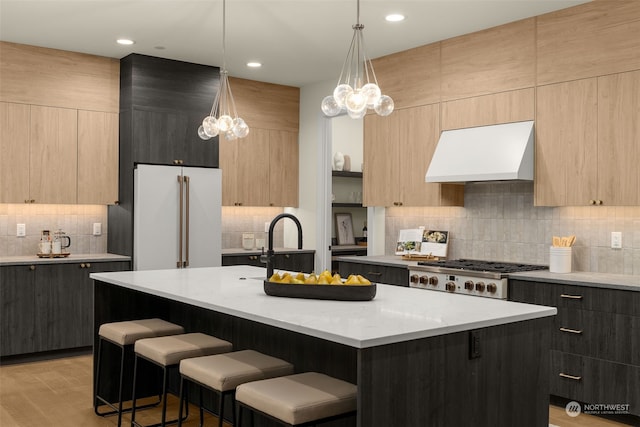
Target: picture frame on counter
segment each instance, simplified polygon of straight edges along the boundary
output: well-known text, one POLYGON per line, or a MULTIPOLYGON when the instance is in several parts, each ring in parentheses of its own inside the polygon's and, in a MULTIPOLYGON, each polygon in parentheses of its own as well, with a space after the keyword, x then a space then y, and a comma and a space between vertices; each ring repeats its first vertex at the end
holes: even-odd
POLYGON ((356 245, 353 229, 352 217, 351 213, 335 213, 335 217, 337 244, 340 245, 356 245))

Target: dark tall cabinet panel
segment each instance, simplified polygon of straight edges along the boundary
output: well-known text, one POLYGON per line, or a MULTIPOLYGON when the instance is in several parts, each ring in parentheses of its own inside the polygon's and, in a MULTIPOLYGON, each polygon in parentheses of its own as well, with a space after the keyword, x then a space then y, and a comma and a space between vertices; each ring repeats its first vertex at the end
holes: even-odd
POLYGON ((108 214, 109 227, 108 242, 108 252, 133 256, 133 173, 136 163, 142 163, 206 167, 219 167, 218 137, 205 141, 199 138, 197 130, 205 116, 210 112, 215 95, 219 88, 219 68, 135 54, 131 54, 120 60, 120 119, 119 200, 119 205, 109 207, 108 214))

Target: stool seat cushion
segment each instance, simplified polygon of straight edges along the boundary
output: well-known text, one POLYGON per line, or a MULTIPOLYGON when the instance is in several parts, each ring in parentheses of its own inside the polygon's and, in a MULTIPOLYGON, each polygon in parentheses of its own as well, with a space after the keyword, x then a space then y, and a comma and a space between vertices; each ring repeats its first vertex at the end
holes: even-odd
POLYGON ((227 341, 201 333, 190 333, 154 338, 142 339, 135 342, 134 352, 163 366, 169 366, 177 364, 183 359, 228 352, 232 351, 232 344, 227 341))
POLYGON ((185 333, 183 327, 157 318, 145 319, 138 320, 117 322, 102 324, 99 329, 99 336, 120 345, 130 345, 139 339, 165 336, 185 333))
POLYGON ((189 379, 194 380, 214 390, 224 392, 235 389, 239 385, 247 382, 294 374, 293 365, 286 361, 251 350, 243 350, 235 352, 185 359, 180 362, 180 373, 189 379))
POLYGON ((272 416, 292 425, 297 425, 357 410, 357 386, 353 384, 316 372, 308 372, 299 374, 247 383, 238 386, 236 393, 236 400, 259 411, 272 416))

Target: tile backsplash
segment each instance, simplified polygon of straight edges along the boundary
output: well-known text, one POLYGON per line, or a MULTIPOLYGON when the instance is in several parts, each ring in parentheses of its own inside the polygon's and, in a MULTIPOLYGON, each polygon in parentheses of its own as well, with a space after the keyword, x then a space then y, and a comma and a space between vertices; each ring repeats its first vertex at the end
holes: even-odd
POLYGON ((37 253, 42 230, 48 230, 52 233, 59 229, 67 233, 71 239, 70 252, 86 254, 93 253, 103 253, 107 251, 107 207, 103 205, 60 205, 38 204, 0 204, 0 256, 22 256, 33 255, 37 253), (16 228, 18 223, 26 224, 26 237, 16 237, 16 228), (93 223, 101 223, 101 236, 93 236, 93 223))
MULTIPOLYGON (((285 210, 280 207, 230 207, 222 206, 222 249, 231 249, 242 248, 242 232, 264 233, 265 222, 270 223, 273 218, 285 210)), ((284 243, 284 221, 280 221, 276 226, 274 230, 274 247, 283 247, 284 243)))
POLYGON ((572 270, 579 271, 634 275, 640 275, 640 207, 609 207, 605 206, 573 207, 534 207, 533 202, 533 183, 494 183, 490 184, 467 184, 465 188, 465 207, 412 208, 397 207, 386 209, 385 255, 394 254, 399 229, 423 227, 429 229, 446 230, 450 231, 449 258, 470 258, 503 261, 548 264, 551 239, 553 235, 564 236, 575 234, 577 239, 572 252, 572 270), (622 231, 622 249, 610 249, 611 231, 622 231))

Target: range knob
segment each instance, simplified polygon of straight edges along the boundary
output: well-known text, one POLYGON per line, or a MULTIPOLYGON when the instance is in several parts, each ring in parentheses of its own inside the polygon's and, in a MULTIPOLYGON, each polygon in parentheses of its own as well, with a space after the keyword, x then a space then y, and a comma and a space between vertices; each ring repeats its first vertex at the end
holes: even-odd
POLYGON ((486 291, 485 290, 485 286, 484 282, 477 282, 475 285, 477 291, 482 292, 486 291))
POLYGON ((419 280, 420 284, 426 285, 428 282, 428 276, 424 275, 422 276, 420 276, 419 280))
POLYGON ((473 291, 474 289, 474 282, 470 280, 468 281, 466 281, 464 285, 465 289, 469 291, 473 291))
POLYGON ((429 278, 429 284, 434 285, 432 286, 437 286, 438 284, 438 278, 437 276, 433 276, 429 278))
POLYGON ((455 292, 456 290, 456 284, 453 282, 447 282, 446 285, 446 290, 450 292, 455 292))
POLYGON ((493 294, 497 292, 497 285, 494 283, 489 283, 487 286, 487 290, 488 292, 493 294))
POLYGON ((410 283, 417 284, 419 281, 419 276, 416 274, 414 274, 410 276, 410 283))

